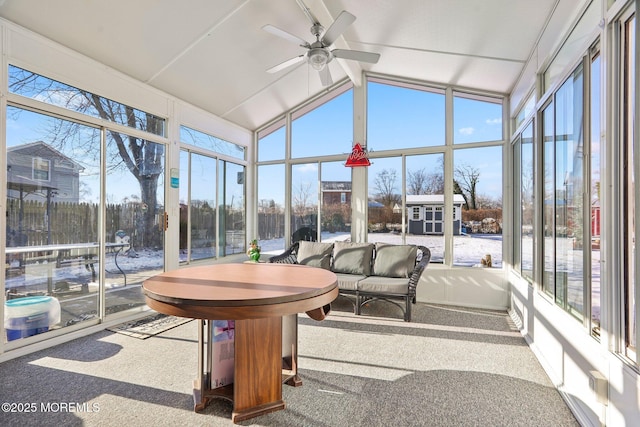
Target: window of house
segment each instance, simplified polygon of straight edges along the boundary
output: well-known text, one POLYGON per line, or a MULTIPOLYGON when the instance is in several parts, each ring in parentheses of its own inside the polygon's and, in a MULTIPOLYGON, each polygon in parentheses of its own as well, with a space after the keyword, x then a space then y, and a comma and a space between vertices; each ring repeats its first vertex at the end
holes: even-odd
POLYGON ((216 158, 182 149, 180 153, 180 175, 179 198, 180 211, 179 232, 179 259, 181 263, 188 263, 198 260, 216 257, 217 252, 216 225, 217 214, 216 191, 216 158))
POLYGON ((406 206, 412 208, 416 205, 421 206, 424 213, 417 218, 406 218, 406 243, 423 245, 430 249, 432 262, 444 262, 444 220, 441 209, 444 205, 444 155, 439 153, 405 156, 405 192, 406 206), (436 204, 441 211, 436 214, 436 204))
POLYGON ((33 157, 32 177, 34 180, 45 181, 50 181, 50 164, 51 164, 50 160, 45 159, 36 157, 34 159, 33 157))
POLYGON ((314 163, 298 164, 292 165, 291 196, 291 228, 294 241, 301 240, 317 240, 318 226, 318 221, 319 183, 320 179, 319 170, 319 163, 314 163))
POLYGON ((585 280, 584 256, 585 245, 590 251, 590 241, 585 242, 589 229, 585 230, 584 215, 585 210, 583 193, 585 179, 584 166, 585 161, 584 154, 584 77, 581 63, 554 94, 554 103, 548 106, 543 116, 544 128, 544 146, 545 212, 545 250, 545 289, 554 299, 556 304, 578 319, 582 320, 585 312, 585 280), (549 130, 548 114, 553 114, 553 131, 549 130))
POLYGON ((635 15, 623 22, 622 30, 623 84, 621 93, 623 170, 622 174, 623 203, 622 214, 623 234, 622 238, 623 246, 623 299, 622 303, 624 316, 624 354, 637 363, 637 325, 635 296, 638 277, 636 269, 637 264, 636 239, 637 228, 635 207, 638 190, 635 183, 637 173, 634 147, 635 143, 635 109, 637 72, 635 68, 636 42, 636 36, 635 15))
POLYGON ((463 266, 483 265, 483 259, 494 267, 502 267, 502 145, 454 150, 454 194, 453 203, 461 208, 461 220, 454 223, 453 234, 454 238, 453 255, 453 264, 463 266))
POLYGON ((600 266, 601 256, 602 227, 601 184, 601 166, 600 162, 601 140, 601 127, 600 123, 601 107, 601 59, 598 45, 591 53, 590 70, 590 83, 589 88, 590 92, 590 168, 589 190, 590 198, 589 214, 590 220, 590 254, 591 262, 590 281, 591 303, 591 331, 594 336, 600 336, 601 310, 601 270, 600 266))
POLYGON ((286 138, 286 120, 283 118, 268 126, 258 132, 258 149, 257 158, 259 162, 275 160, 282 160, 285 158, 286 138))
POLYGON ((313 157, 346 153, 350 153, 353 143, 353 92, 351 84, 346 84, 313 101, 291 114, 291 158, 313 157))
POLYGON ((519 263, 522 276, 532 281, 533 279, 534 257, 535 238, 534 229, 534 168, 533 123, 529 123, 522 132, 520 139, 520 147, 519 178, 520 188, 519 193, 520 209, 518 209, 519 217, 520 242, 519 247, 519 263))
POLYGON ((187 144, 220 154, 222 154, 245 161, 245 147, 233 143, 183 125, 180 125, 180 139, 183 144, 187 144))
POLYGON ((474 142, 501 141, 503 138, 502 115, 502 99, 468 94, 457 92, 454 95, 454 144, 474 142))
POLYGON ((442 146, 445 142, 445 99, 444 90, 418 85, 379 79, 369 78, 367 85, 367 118, 368 135, 367 148, 377 151, 430 146, 442 146))
POLYGON ((351 168, 345 167, 343 162, 324 162, 320 164, 321 169, 320 198, 321 209, 320 232, 322 241, 343 241, 351 238, 351 193, 352 189, 351 174, 351 168))
POLYGON ((257 175, 258 175, 257 186, 258 202, 257 203, 258 239, 262 251, 277 254, 281 253, 285 248, 285 167, 284 163, 269 165, 262 165, 258 166, 257 175))

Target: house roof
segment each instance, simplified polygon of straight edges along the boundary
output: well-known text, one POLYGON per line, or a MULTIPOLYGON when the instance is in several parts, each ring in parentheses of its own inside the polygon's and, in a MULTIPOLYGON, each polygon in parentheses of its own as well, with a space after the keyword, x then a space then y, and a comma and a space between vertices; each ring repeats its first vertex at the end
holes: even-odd
MULTIPOLYGON (((435 204, 440 205, 444 204, 444 195, 406 195, 406 205, 416 205, 435 204)), ((453 199, 453 203, 461 205, 465 203, 464 197, 460 194, 454 194, 453 199)))

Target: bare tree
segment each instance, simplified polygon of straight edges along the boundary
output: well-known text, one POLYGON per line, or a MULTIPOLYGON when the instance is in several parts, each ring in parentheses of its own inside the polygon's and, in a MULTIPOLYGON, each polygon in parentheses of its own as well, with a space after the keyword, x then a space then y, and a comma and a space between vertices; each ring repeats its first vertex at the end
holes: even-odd
POLYGON ((455 168, 454 173, 455 177, 454 184, 454 193, 456 193, 456 184, 465 200, 467 209, 474 210, 478 208, 477 203, 477 185, 479 181, 480 173, 478 169, 468 164, 462 164, 455 168))
POLYGON ((396 190, 396 183, 397 175, 396 170, 390 170, 384 169, 378 173, 375 179, 374 184, 376 192, 376 199, 386 207, 393 207, 394 203, 401 203, 401 196, 396 190))
POLYGON ((301 218, 305 216, 312 205, 311 202, 311 182, 301 182, 294 194, 292 195, 293 199, 293 211, 295 215, 301 217, 301 218))
POLYGON ((407 194, 416 195, 426 194, 427 188, 429 184, 429 177, 424 168, 414 171, 407 171, 407 194))

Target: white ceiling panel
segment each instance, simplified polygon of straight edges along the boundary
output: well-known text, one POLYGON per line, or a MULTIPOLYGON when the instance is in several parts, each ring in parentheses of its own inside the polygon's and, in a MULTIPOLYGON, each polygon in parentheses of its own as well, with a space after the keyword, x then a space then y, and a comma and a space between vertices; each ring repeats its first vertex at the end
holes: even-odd
POLYGON ((344 60, 334 60, 329 64, 334 82, 347 78, 360 85, 361 69, 381 74, 504 93, 512 90, 548 22, 570 22, 581 2, 562 0, 246 0, 109 0, 0 0, 0 16, 198 107, 252 130, 325 89, 320 83, 317 73, 304 64, 270 74, 267 69, 288 59, 306 53, 306 49, 261 29, 264 25, 271 24, 309 42, 315 41, 310 31, 311 23, 300 5, 304 4, 326 29, 344 9, 355 15, 356 19, 334 44, 333 48, 363 50, 382 54, 379 62, 373 65, 344 60))

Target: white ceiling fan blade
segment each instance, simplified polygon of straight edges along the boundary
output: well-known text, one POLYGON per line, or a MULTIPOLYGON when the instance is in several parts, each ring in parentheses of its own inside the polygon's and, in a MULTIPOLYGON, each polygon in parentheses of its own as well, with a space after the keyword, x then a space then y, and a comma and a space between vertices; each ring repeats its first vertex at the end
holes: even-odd
POLYGON ((324 87, 329 86, 333 84, 333 80, 328 66, 327 64, 324 68, 318 71, 321 82, 324 87))
POLYGON ((303 55, 305 54, 292 58, 266 70, 269 73, 275 73, 279 71, 289 67, 295 64, 303 61, 306 55, 303 55))
POLYGON ((381 54, 375 53, 351 50, 334 49, 331 53, 337 58, 353 60, 371 63, 377 63, 381 54))
POLYGON ((356 17, 350 13, 346 11, 342 11, 336 19, 326 31, 323 36, 322 41, 325 46, 329 46, 333 44, 338 37, 345 31, 347 27, 355 21, 356 17))
POLYGON ((263 25, 262 29, 272 34, 294 43, 307 48, 310 46, 308 42, 290 33, 272 25, 268 24, 264 26, 263 25))

